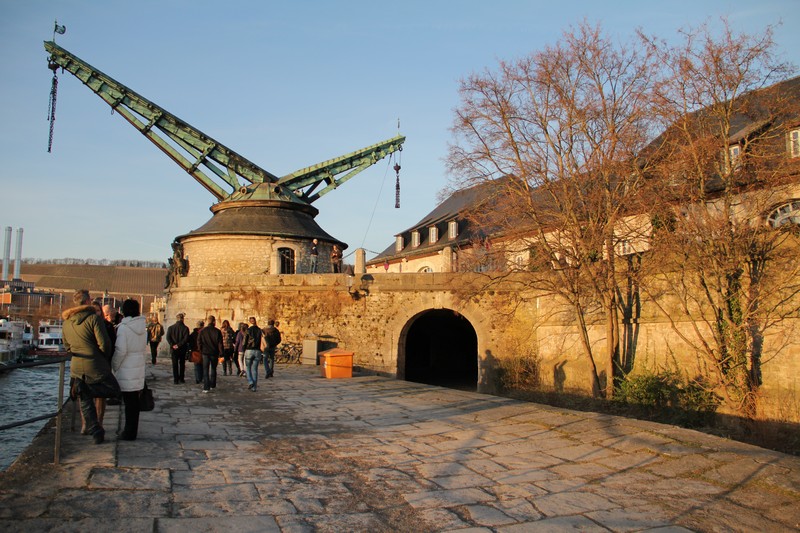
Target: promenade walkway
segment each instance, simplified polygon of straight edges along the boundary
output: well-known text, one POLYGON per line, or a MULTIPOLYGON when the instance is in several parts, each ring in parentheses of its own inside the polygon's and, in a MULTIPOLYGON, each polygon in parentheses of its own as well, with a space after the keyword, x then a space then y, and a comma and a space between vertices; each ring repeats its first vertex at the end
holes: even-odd
POLYGON ((275 379, 260 380, 258 393, 248 392, 243 378, 219 376, 217 391, 203 395, 195 384, 173 385, 166 363, 147 370, 158 401, 155 411, 142 414, 138 441, 116 441, 114 435, 120 409, 112 407, 106 415, 107 441, 101 445, 66 429, 60 467, 52 465, 53 428, 44 431, 26 454, 0 478, 0 531, 167 532, 448 531, 497 532, 548 531, 797 531, 800 527, 800 458, 665 425, 598 414, 578 412, 372 376, 323 380, 312 367, 278 366, 275 379))

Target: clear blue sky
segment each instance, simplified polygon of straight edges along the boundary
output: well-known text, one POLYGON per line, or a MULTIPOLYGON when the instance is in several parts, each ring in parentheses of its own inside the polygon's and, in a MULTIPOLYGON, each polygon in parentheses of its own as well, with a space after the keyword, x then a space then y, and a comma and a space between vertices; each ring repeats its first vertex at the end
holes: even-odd
POLYGON ((783 21, 775 36, 786 60, 800 65, 800 0, 784 0, 564 1, 480 0, 327 1, 85 0, 0 0, 0 191, 0 227, 24 228, 23 257, 167 260, 173 238, 197 228, 209 219, 213 197, 73 76, 60 73, 53 153, 47 154, 48 125, 46 118, 51 76, 42 42, 52 38, 55 18, 68 29, 56 39, 61 46, 272 173, 282 175, 396 135, 398 117, 407 140, 402 154, 401 209, 394 209, 394 173, 384 160, 316 202, 319 223, 328 233, 356 248, 379 252, 393 243, 393 235, 413 225, 435 206, 448 179, 444 164, 460 79, 556 42, 565 29, 584 20, 601 23, 608 32, 626 42, 637 28, 671 39, 681 27, 727 16, 735 29, 753 32, 783 21))

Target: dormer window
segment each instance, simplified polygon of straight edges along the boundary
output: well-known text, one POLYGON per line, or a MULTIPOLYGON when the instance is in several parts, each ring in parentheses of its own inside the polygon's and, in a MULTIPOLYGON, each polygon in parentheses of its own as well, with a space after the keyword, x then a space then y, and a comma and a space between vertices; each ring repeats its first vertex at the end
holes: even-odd
POLYGON ((420 232, 416 230, 412 232, 412 247, 414 248, 419 247, 420 243, 420 232))
POLYGON ((448 238, 452 240, 456 238, 458 235, 458 224, 456 220, 453 220, 448 222, 448 238))
POLYGON ((796 129, 789 132, 789 151, 792 158, 800 157, 800 129, 796 129))
POLYGON ((396 239, 395 249, 398 253, 402 251, 404 247, 404 240, 402 235, 398 235, 397 234, 396 239))
POLYGON ((729 146, 728 151, 730 168, 727 170, 735 170, 739 168, 741 160, 741 146, 737 144, 729 146))
POLYGON ((429 229, 429 235, 428 237, 430 244, 435 244, 438 240, 438 228, 435 226, 431 226, 429 229))

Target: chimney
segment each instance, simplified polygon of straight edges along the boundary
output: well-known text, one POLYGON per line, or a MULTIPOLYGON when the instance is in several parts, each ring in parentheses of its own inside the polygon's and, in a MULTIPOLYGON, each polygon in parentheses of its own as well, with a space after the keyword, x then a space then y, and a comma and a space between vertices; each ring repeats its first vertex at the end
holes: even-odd
POLYGON ((9 265, 10 261, 11 241, 12 228, 9 226, 5 228, 5 238, 3 251, 2 270, 2 276, 1 280, 9 280, 9 265))
POLYGON ((17 238, 15 254, 16 257, 14 271, 14 280, 21 280, 21 265, 22 251, 23 229, 18 227, 17 232, 17 238))

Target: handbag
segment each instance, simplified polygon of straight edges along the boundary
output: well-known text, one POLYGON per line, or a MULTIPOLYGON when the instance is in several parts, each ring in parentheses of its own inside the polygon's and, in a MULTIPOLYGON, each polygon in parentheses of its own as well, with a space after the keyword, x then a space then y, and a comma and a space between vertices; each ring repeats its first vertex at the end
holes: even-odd
POLYGON ((198 364, 202 364, 202 355, 200 351, 193 350, 191 353, 190 359, 192 363, 198 364))
POLYGON ((147 384, 145 382, 143 389, 139 393, 139 410, 143 412, 149 411, 153 410, 155 405, 154 396, 152 390, 148 388, 147 384))
POLYGON ((262 333, 260 344, 260 351, 264 352, 269 348, 268 343, 265 335, 262 333))

